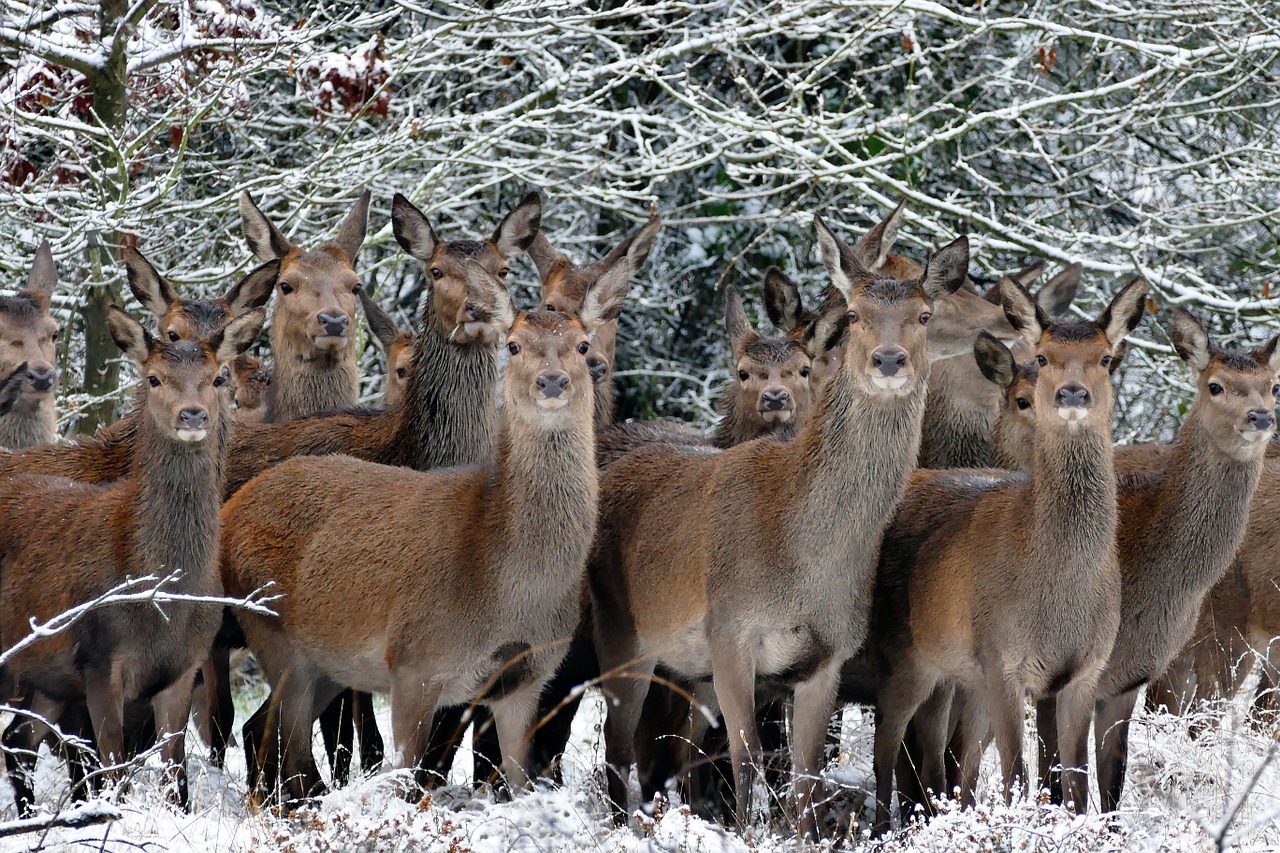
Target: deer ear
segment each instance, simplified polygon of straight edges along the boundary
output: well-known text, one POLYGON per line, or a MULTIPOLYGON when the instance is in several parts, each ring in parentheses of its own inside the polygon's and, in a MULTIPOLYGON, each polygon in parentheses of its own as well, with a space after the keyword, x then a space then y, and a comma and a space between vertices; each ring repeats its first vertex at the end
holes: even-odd
POLYGON ((1066 313, 1075 298, 1082 275, 1083 266, 1079 263, 1074 263, 1053 276, 1036 294, 1036 301, 1050 317, 1059 317, 1066 313))
POLYGON ((266 322, 266 307, 258 307, 232 320, 225 326, 213 334, 207 341, 210 348, 214 351, 216 360, 220 364, 230 363, 238 356, 250 348, 258 339, 266 322))
POLYGON ((366 236, 371 195, 370 191, 366 189, 361 195, 352 209, 344 218, 339 226, 337 234, 333 242, 346 253, 353 266, 357 255, 366 236))
POLYGON ((108 307, 106 318, 109 332, 117 346, 140 366, 145 363, 152 349, 157 343, 150 333, 136 320, 117 306, 112 305, 108 307))
POLYGON ((967 235, 962 235, 933 254, 927 262, 922 285, 926 295, 932 302, 958 290, 966 281, 969 262, 969 243, 967 235))
POLYGON ((1101 329, 1113 346, 1117 344, 1135 328, 1141 320, 1145 306, 1145 299, 1149 286, 1145 279, 1139 276, 1127 284, 1114 298, 1097 321, 1097 326, 1101 329))
POLYGON ((516 315, 515 308, 506 284, 486 270, 483 266, 473 259, 468 259, 465 269, 468 306, 474 317, 474 322, 489 323, 502 337, 507 334, 514 323, 516 315))
POLYGON ((399 333, 399 327, 393 318, 361 288, 359 292, 359 298, 368 324, 373 335, 373 339, 385 357, 389 354, 392 346, 399 333))
POLYGON ((633 272, 629 261, 616 263, 602 273, 595 283, 586 293, 579 313, 579 317, 588 333, 592 333, 598 326, 607 321, 617 319, 622 312, 631 284, 633 272))
POLYGON ((1002 278, 998 284, 1001 296, 1001 303, 1006 317, 1011 326, 1030 344, 1037 345, 1044 331, 1051 323, 1050 319, 1030 295, 1024 287, 1015 280, 1007 276, 1002 278))
POLYGON ((735 354, 740 352, 756 334, 746 314, 741 296, 733 285, 725 288, 725 311, 724 316, 725 328, 731 347, 735 354))
POLYGON ((979 333, 974 345, 974 356, 982 374, 1005 393, 1011 387, 1017 376, 1017 366, 1011 351, 995 337, 985 330, 979 333))
POLYGON ((172 304, 178 301, 178 296, 169 283, 165 280, 136 248, 125 246, 121 251, 121 259, 126 269, 128 285, 134 297, 156 317, 164 316, 172 304))
POLYGON ((260 261, 267 261, 283 257, 293 249, 292 244, 274 224, 264 215, 247 190, 241 192, 239 200, 239 211, 241 216, 243 233, 252 252, 260 261))
POLYGON ((438 240, 425 215, 401 193, 396 193, 393 198, 392 209, 392 219, 393 233, 400 246, 411 256, 425 263, 433 256, 438 240))
POLYGON ((797 285, 776 266, 771 266, 766 270, 764 281, 765 309, 772 325, 785 335, 800 326, 804 318, 803 300, 797 285))
POLYGON ((265 305, 269 300, 278 276, 280 267, 280 260, 271 260, 253 269, 227 292, 224 298, 233 317, 239 317, 251 310, 265 305))
POLYGON ((868 271, 877 272, 882 270, 893 250, 905 210, 905 200, 900 202, 888 215, 856 243, 851 250, 861 265, 868 271))
POLYGON ((1208 367, 1213 351, 1213 346, 1202 324, 1182 306, 1176 306, 1173 311, 1170 330, 1171 339, 1176 352, 1183 361, 1197 373, 1201 373, 1208 367))
POLYGON ((540 228, 542 211, 542 202, 540 194, 535 191, 527 194, 513 210, 504 218, 495 231, 491 239, 497 250, 504 258, 509 258, 530 248, 540 228))
POLYGON ((38 247, 29 274, 27 283, 24 291, 47 310, 57 283, 56 266, 53 257, 50 242, 45 238, 38 247))

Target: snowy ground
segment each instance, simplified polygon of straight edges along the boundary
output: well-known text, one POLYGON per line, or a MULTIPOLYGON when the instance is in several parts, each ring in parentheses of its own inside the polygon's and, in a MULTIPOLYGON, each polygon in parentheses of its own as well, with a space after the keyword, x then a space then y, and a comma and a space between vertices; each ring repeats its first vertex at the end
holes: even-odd
MULTIPOLYGON (((281 850, 308 853, 335 851, 534 851, 591 850, 699 852, 774 850, 795 847, 784 827, 766 825, 763 815, 745 836, 668 809, 646 828, 614 829, 596 777, 603 758, 599 732, 604 705, 597 699, 585 704, 576 722, 565 788, 542 787, 512 803, 497 803, 460 785, 449 786, 422 803, 408 803, 398 795, 404 776, 381 773, 328 796, 317 809, 288 818, 250 811, 246 804, 242 753, 233 749, 226 772, 210 767, 196 738, 190 763, 195 807, 190 815, 178 812, 155 797, 152 779, 140 775, 120 804, 125 817, 114 825, 55 831, 0 840, 0 849, 143 851, 281 850)), ((1140 717, 1132 733, 1133 753, 1125 808, 1118 817, 1076 817, 1055 807, 1024 801, 1008 808, 994 799, 998 786, 994 756, 988 755, 980 808, 970 811, 952 811, 926 825, 915 825, 877 845, 856 834, 844 847, 889 851, 1138 850, 1214 850, 1217 831, 1256 775, 1256 784, 1230 825, 1226 847, 1241 850, 1280 850, 1280 761, 1268 761, 1275 731, 1246 721, 1233 708, 1199 718, 1203 730, 1191 738, 1189 721, 1164 715, 1140 717)), ((842 810, 866 806, 870 777, 871 717, 851 708, 844 716, 841 759, 827 775, 842 810)), ((47 758, 41 762, 39 794, 51 812, 64 800, 66 785, 62 767, 47 758)), ((0 785, 1 821, 15 817, 8 783, 0 785)))

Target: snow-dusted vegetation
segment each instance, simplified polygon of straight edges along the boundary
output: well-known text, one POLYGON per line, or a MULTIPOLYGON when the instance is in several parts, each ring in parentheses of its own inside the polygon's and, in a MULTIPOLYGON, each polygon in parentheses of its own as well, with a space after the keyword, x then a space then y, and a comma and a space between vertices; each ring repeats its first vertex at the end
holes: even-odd
MULTIPOLYGON (((404 193, 443 238, 485 238, 531 189, 543 194, 542 233, 576 262, 596 259, 657 211, 664 224, 619 322, 617 364, 618 420, 669 416, 707 428, 733 366, 722 320, 726 286, 744 293, 748 314, 765 327, 763 272, 774 264, 796 280, 811 307, 828 280, 814 243, 814 212, 850 242, 906 202, 895 251, 919 261, 960 234, 970 235, 970 275, 981 289, 1037 259, 1085 270, 1073 314, 1090 320, 1133 275, 1150 281, 1149 313, 1116 375, 1115 439, 1122 444, 1171 439, 1196 392, 1166 333, 1171 306, 1189 307, 1219 342, 1259 345, 1280 331, 1280 7, 1270 0, 965 3, 900 0, 381 0, 356 4, 293 4, 277 0, 0 0, 0 292, 20 288, 42 239, 50 241, 57 267, 58 432, 67 437, 113 422, 128 408, 134 369, 106 334, 106 305, 143 312, 127 287, 120 249, 137 247, 183 296, 214 298, 257 265, 241 231, 242 190, 299 245, 330 239, 362 189, 373 192, 367 238, 354 265, 365 290, 407 328, 427 287, 420 264, 399 248, 390 219, 393 193, 404 193)), ((0 783, 0 849, 147 850, 717 851, 779 850, 797 843, 788 820, 761 807, 743 832, 689 815, 676 798, 625 828, 615 827, 605 792, 601 695, 593 689, 576 721, 562 786, 546 783, 510 802, 456 778, 420 802, 404 798, 412 779, 398 770, 362 777, 293 815, 251 807, 240 749, 217 769, 192 733, 190 814, 165 802, 155 755, 132 764, 129 786, 76 812, 62 765, 44 754, 37 789, 44 829, 18 825, 11 788, 0 783)), ((976 810, 943 803, 940 815, 873 842, 872 711, 849 706, 836 721, 841 747, 827 756, 832 845, 895 851, 1280 849, 1280 775, 1274 716, 1227 696, 1180 716, 1140 709, 1130 736, 1129 783, 1119 813, 1077 815, 1036 795, 1004 805, 994 753, 985 758, 976 810)), ((387 367, 364 322, 358 323, 361 401, 380 400, 387 367)), ((524 258, 512 264, 516 307, 532 307, 538 297, 535 264, 524 258)), ((261 683, 239 685, 237 727, 266 695, 261 683)))

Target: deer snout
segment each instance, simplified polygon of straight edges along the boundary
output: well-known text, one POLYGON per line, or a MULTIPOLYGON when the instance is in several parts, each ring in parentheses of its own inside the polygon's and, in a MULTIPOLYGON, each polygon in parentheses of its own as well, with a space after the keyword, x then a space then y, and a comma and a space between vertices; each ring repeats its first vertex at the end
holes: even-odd
POLYGON ((53 387, 56 376, 55 368, 46 364, 29 365, 26 376, 28 384, 31 390, 38 393, 48 391, 53 387))
POLYGON ((207 410, 201 407, 189 407, 181 409, 178 415, 179 421, 177 432, 179 440, 190 442, 196 442, 204 439, 207 432, 209 417, 207 410))
POLYGON ((345 312, 337 311, 335 312, 322 312, 317 315, 317 319, 324 336, 331 337, 341 337, 345 335, 349 325, 349 317, 345 312))
POLYGON ((546 408, 559 408, 567 404, 567 397, 566 393, 570 384, 570 376, 562 370, 549 370, 538 374, 535 384, 539 394, 538 404, 546 408))

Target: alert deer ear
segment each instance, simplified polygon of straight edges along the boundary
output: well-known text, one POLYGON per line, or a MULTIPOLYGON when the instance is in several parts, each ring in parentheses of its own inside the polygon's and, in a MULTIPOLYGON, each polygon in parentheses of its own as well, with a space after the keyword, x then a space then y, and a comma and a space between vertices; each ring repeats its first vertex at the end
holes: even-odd
POLYGON ((352 209, 344 218, 340 224, 333 244, 341 248, 353 265, 366 236, 371 195, 370 191, 366 189, 360 196, 352 209))
POLYGON ((724 317, 725 329, 732 349, 735 354, 740 353, 756 335, 755 331, 746 315, 742 299, 736 288, 729 286, 725 288, 725 306, 724 317))
POLYGON ((527 194, 513 210, 502 220, 491 239, 498 252, 505 258, 509 258, 530 248, 540 228, 542 211, 542 199, 538 192, 534 191, 527 194))
POLYGON ((361 288, 359 292, 359 298, 374 341, 385 356, 389 353, 394 342, 400 331, 398 325, 390 315, 361 288))
POLYGON ((284 257, 293 249, 293 245, 274 224, 263 214, 247 190, 241 193, 239 201, 239 211, 241 216, 243 233, 252 252, 260 261, 267 261, 284 257))
POLYGON ((242 316, 252 309, 264 306, 269 300, 274 288, 280 267, 280 260, 271 260, 255 268, 233 286, 227 293, 224 298, 233 317, 242 316))
POLYGON ((246 351, 257 341, 266 322, 266 307, 258 307, 234 319, 207 339, 208 346, 212 349, 219 364, 227 364, 246 351))
POLYGON ((974 346, 975 359, 983 375, 1003 392, 1007 392, 1016 379, 1018 373, 1016 362, 1010 350, 994 336, 984 330, 980 332, 974 346))
POLYGON ((409 255, 422 262, 428 262, 433 256, 438 240, 425 215, 401 193, 396 193, 393 198, 392 209, 392 221, 393 233, 398 243, 409 255))
POLYGON ((505 283, 489 272, 473 258, 466 262, 465 275, 467 290, 467 302, 476 322, 489 323, 500 336, 505 336, 510 330, 516 318, 515 307, 505 283))
POLYGON ((1036 301, 1052 319, 1065 314, 1076 297, 1083 270, 1082 264, 1074 263, 1053 276, 1036 294, 1036 301))
POLYGON ((877 272, 882 270, 893 250, 905 210, 905 201, 901 201, 889 214, 854 245, 852 252, 862 267, 871 272, 877 272))
POLYGON ((1135 328, 1141 320, 1145 306, 1145 298, 1150 286, 1140 275, 1128 283, 1114 298, 1098 319, 1097 324, 1112 345, 1117 344, 1135 328))
POLYGON ((57 283, 56 267, 52 253, 50 242, 45 238, 38 247, 29 274, 27 283, 23 292, 47 311, 57 283))
POLYGON ((1050 319, 1022 285, 1007 275, 1001 279, 998 285, 1000 289, 1002 307, 1009 323, 1029 344, 1037 345, 1044 331, 1051 323, 1050 319))
POLYGON ((139 366, 144 365, 153 348, 158 345, 156 339, 134 318, 117 306, 108 306, 106 318, 109 333, 118 347, 139 366))
POLYGON ((1180 305, 1173 309, 1170 327, 1170 335, 1175 350, 1181 359, 1198 374, 1206 369, 1211 359, 1213 348, 1207 333, 1199 321, 1180 305))
POLYGON ((764 281, 765 309, 772 325, 779 331, 785 334, 789 333, 801 325, 804 319, 804 310, 802 296, 797 285, 776 266, 771 266, 766 270, 764 281))
POLYGON ((969 257, 969 243, 967 235, 962 235, 933 254, 927 262, 922 285, 926 295, 932 302, 959 290, 968 276, 969 257))
POLYGON ((128 285, 135 298, 156 317, 162 317, 179 298, 171 286, 136 248, 126 245, 121 251, 121 259, 126 269, 128 285))

